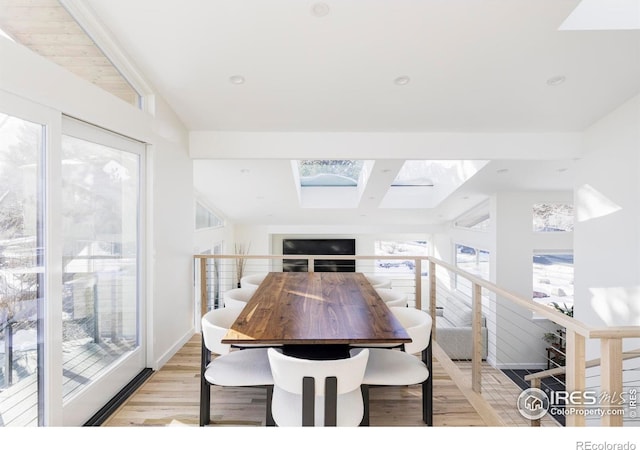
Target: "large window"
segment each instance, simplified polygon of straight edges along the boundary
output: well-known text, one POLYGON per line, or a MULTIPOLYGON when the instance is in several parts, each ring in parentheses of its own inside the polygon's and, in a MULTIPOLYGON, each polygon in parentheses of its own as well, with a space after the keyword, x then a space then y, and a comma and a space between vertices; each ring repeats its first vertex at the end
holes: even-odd
POLYGON ((19 98, 0 92, 0 107, 5 108, 0 115, 0 426, 37 426, 82 425, 145 367, 143 312, 141 308, 144 245, 140 238, 143 227, 144 196, 143 192, 144 144, 68 118, 19 98))
POLYGON ((44 211, 43 180, 43 148, 44 126, 0 113, 0 425, 37 425, 43 421, 38 409, 42 392, 42 347, 37 344, 42 341, 42 330, 39 326, 43 304, 44 244, 44 231, 42 217, 44 211))
POLYGON ((573 231, 574 223, 574 212, 573 205, 569 204, 543 203, 533 205, 533 231, 538 232, 564 232, 573 231))
MULTIPOLYGON (((375 242, 375 255, 384 256, 393 256, 399 259, 384 259, 376 260, 376 264, 375 271, 379 273, 398 274, 414 274, 415 264, 414 259, 403 259, 403 257, 410 256, 427 256, 427 240, 404 241, 398 240, 379 240, 375 242)), ((425 272, 426 268, 422 270, 425 272)))
MULTIPOLYGON (((65 134, 62 139, 63 207, 63 345, 65 353, 63 368, 69 375, 65 381, 64 396, 71 395, 110 368, 111 363, 138 346, 139 243, 140 154, 65 134), (78 367, 79 359, 84 360, 81 372, 78 367)), ((123 140, 124 147, 141 145, 123 140)))
MULTIPOLYGON (((455 248, 456 252, 456 266, 472 275, 488 280, 490 279, 490 255, 488 251, 474 247, 456 244, 455 248)), ((471 282, 461 276, 456 276, 456 289, 465 294, 471 296, 472 292, 471 282)))
POLYGON ((533 257, 533 300, 537 302, 555 307, 559 309, 569 309, 573 307, 574 281, 573 256, 572 252, 565 252, 561 253, 536 253, 533 257))

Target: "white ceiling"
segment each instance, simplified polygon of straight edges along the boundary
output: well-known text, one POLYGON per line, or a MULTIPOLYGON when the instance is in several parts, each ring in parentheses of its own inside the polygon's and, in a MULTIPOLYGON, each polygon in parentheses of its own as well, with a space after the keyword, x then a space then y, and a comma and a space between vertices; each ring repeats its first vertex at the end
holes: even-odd
MULTIPOLYGON (((579 132, 640 91, 640 30, 557 30, 578 4, 578 0, 337 0, 321 3, 329 8, 326 16, 313 15, 318 2, 295 0, 87 0, 103 26, 190 130, 240 132, 360 132, 364 133, 505 132, 579 132), (549 86, 546 81, 560 75, 567 79, 561 85, 549 86), (397 85, 393 81, 400 76, 410 77, 409 84, 397 85), (230 76, 244 76, 244 84, 230 83, 230 76)), ((237 222, 293 224, 372 223, 418 225, 445 221, 497 189, 571 189, 571 160, 520 161, 521 156, 491 162, 436 208, 378 209, 389 175, 372 177, 370 188, 378 194, 364 197, 359 209, 311 210, 299 208, 289 160, 275 159, 254 149, 260 160, 195 160, 195 187, 206 201, 237 222), (496 174, 498 168, 510 168, 508 173, 496 174)), ((392 148, 378 166, 408 158, 401 148, 392 148)), ((317 153, 312 158, 328 158, 317 153)))

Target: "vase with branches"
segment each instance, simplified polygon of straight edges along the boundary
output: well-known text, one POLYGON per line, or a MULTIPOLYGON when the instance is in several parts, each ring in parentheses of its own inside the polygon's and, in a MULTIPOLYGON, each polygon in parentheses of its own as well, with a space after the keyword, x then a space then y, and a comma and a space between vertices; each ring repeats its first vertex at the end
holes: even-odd
POLYGON ((250 242, 248 245, 235 243, 234 245, 235 255, 237 255, 235 262, 236 267, 237 287, 241 287, 240 281, 243 276, 247 260, 243 256, 248 254, 250 249, 250 242))

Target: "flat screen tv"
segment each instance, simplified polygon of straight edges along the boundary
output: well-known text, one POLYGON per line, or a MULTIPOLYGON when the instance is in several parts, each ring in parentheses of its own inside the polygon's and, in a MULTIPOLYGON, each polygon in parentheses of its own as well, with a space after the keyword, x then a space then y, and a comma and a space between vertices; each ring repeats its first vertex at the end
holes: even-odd
MULTIPOLYGON (((355 255, 355 239, 283 239, 283 255, 355 255)), ((314 261, 314 271, 319 272, 355 272, 355 259, 322 259, 314 261)), ((288 272, 308 272, 307 259, 283 259, 283 271, 288 272)))

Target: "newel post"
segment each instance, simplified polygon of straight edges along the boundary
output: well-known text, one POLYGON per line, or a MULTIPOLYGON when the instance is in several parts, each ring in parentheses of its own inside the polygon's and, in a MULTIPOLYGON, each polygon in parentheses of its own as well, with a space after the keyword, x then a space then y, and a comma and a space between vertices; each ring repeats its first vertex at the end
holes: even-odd
MULTIPOLYGON (((623 408, 620 404, 622 397, 623 382, 622 377, 623 369, 622 338, 601 338, 601 394, 600 408, 613 410, 623 408)), ((603 414, 601 420, 602 426, 612 427, 623 426, 623 415, 612 412, 611 414, 603 414)))
MULTIPOLYGON (((585 347, 585 338, 573 330, 566 328, 566 389, 568 393, 577 392, 584 392, 586 385, 585 347)), ((585 415, 581 414, 571 414, 566 416, 566 426, 585 426, 585 415)), ((578 408, 580 405, 573 404, 578 408)))

